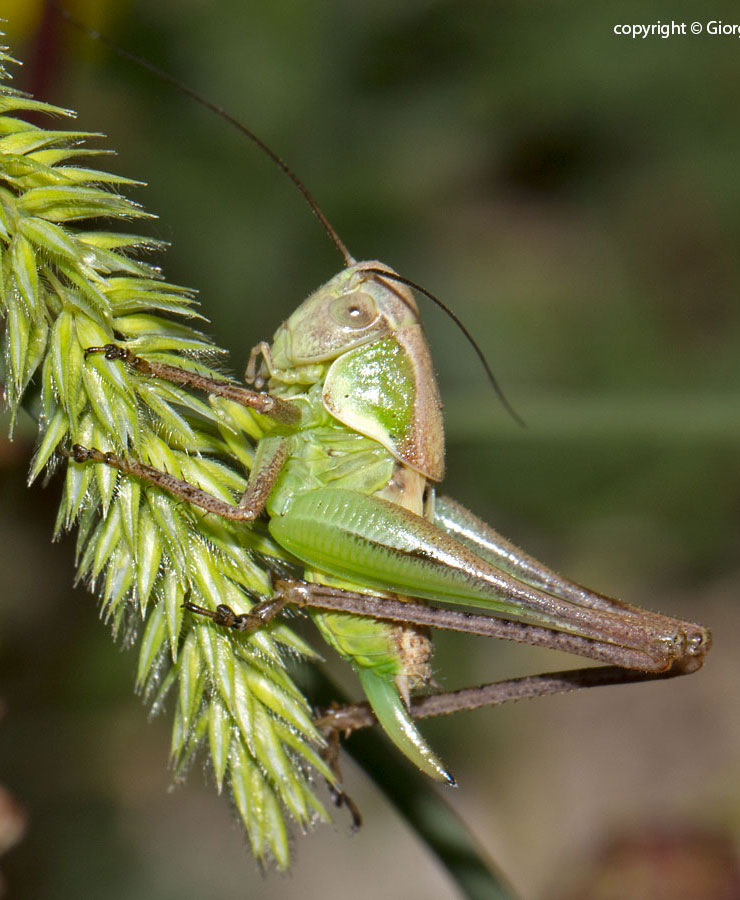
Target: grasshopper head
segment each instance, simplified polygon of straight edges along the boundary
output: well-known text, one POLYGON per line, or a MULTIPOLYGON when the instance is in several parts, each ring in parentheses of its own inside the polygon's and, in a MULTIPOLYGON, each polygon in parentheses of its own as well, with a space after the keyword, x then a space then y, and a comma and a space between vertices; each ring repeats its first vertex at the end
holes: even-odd
POLYGON ((276 332, 272 349, 275 364, 281 368, 331 361, 347 351, 371 342, 406 326, 417 324, 419 320, 418 309, 410 290, 405 286, 364 271, 378 268, 394 273, 391 268, 374 260, 355 264, 343 270, 307 298, 276 332))
POLYGON ((434 481, 442 480, 444 469, 444 439, 440 400, 431 359, 412 294, 407 287, 370 269, 396 274, 388 267, 373 260, 351 265, 309 296, 276 332, 270 352, 273 369, 286 382, 285 371, 302 367, 319 369, 300 383, 312 383, 323 378, 322 400, 325 410, 345 426, 380 443, 400 462, 434 481))

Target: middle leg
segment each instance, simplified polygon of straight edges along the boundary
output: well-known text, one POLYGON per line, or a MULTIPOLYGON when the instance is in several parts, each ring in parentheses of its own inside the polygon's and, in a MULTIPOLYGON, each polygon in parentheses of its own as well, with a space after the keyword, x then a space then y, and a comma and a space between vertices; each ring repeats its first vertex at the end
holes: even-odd
POLYGON ((61 455, 71 458, 76 463, 97 462, 116 468, 125 474, 133 476, 146 483, 159 487, 176 497, 216 515, 235 521, 253 521, 261 513, 289 451, 289 438, 277 437, 267 437, 260 441, 246 489, 238 504, 231 504, 184 480, 134 459, 76 444, 69 450, 60 451, 61 455))

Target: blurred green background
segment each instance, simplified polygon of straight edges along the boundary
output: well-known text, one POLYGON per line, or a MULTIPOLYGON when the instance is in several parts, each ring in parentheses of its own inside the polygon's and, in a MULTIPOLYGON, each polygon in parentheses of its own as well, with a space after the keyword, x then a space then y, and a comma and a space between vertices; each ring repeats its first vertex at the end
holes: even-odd
MULTIPOLYGON (((476 335, 527 429, 508 419, 461 335, 433 308, 423 309, 447 411, 448 491, 547 563, 602 591, 711 626, 716 644, 704 671, 690 679, 556 698, 429 723, 424 728, 459 781, 451 801, 524 898, 570 897, 593 859, 615 839, 642 831, 693 830, 736 842, 740 834, 740 719, 737 702, 740 565, 740 365, 740 177, 740 39, 702 35, 634 41, 612 34, 615 23, 708 20, 688 3, 526 4, 408 0, 404 3, 168 0, 70 3, 69 8, 119 43, 146 56, 245 120, 300 173, 355 256, 383 260, 448 301, 476 335)), ((167 796, 167 716, 150 723, 132 691, 136 654, 115 649, 88 593, 72 587, 72 541, 49 544, 59 484, 28 492, 23 483, 33 435, 28 423, 12 444, 0 443, 0 695, 4 704, 0 779, 27 810, 28 833, 2 866, 11 898, 212 898, 377 897, 454 897, 456 890, 363 776, 346 763, 348 782, 368 824, 350 841, 344 819, 296 842, 296 864, 290 878, 260 878, 223 801, 195 770, 185 788, 167 796)), ((150 185, 135 196, 160 216, 150 232, 174 244, 163 262, 169 279, 198 288, 214 339, 230 349, 235 371, 306 294, 337 271, 341 261, 292 187, 243 138, 172 89, 72 32, 33 0, 0 0, 12 50, 26 61, 16 83, 40 97, 78 110, 80 128, 105 132, 119 154, 109 165, 150 185)), ((571 664, 563 656, 471 638, 440 636, 436 678, 449 687, 571 664)))

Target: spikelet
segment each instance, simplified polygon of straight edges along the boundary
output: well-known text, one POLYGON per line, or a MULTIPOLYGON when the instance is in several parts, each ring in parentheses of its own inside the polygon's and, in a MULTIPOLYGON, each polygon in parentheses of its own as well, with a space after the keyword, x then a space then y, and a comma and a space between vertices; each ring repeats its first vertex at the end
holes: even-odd
MULTIPOLYGON (((120 363, 84 353, 85 348, 114 341, 149 359, 219 376, 209 365, 223 352, 192 324, 199 318, 191 291, 165 281, 158 269, 140 258, 145 252, 163 249, 156 240, 108 229, 111 224, 150 216, 119 191, 137 182, 86 167, 94 151, 82 145, 97 134, 38 127, 23 120, 24 112, 72 119, 72 112, 31 99, 3 83, 0 87, 0 299, 5 325, 5 394, 13 422, 25 402, 39 420, 39 435, 28 481, 59 464, 58 450, 77 443, 132 456, 196 484, 230 502, 244 489, 255 437, 260 435, 259 417, 231 402, 194 396, 180 387, 139 375, 120 363)), ((219 520, 101 464, 68 464, 56 532, 77 527, 78 573, 102 599, 102 613, 116 635, 140 634, 137 685, 157 710, 169 692, 175 698, 172 755, 176 775, 182 773, 202 747, 209 754, 218 787, 228 786, 257 858, 284 868, 289 864, 288 830, 291 820, 303 829, 327 815, 312 789, 311 772, 332 778, 320 756, 321 739, 313 724, 310 707, 284 668, 284 656, 312 656, 310 648, 282 623, 248 635, 232 636, 201 617, 182 616, 183 598, 207 607, 226 602, 239 613, 248 610, 257 596, 269 595, 269 582, 259 554, 281 557, 281 550, 256 529, 219 520)), ((0 47, 0 77, 6 82, 12 58, 0 47)))

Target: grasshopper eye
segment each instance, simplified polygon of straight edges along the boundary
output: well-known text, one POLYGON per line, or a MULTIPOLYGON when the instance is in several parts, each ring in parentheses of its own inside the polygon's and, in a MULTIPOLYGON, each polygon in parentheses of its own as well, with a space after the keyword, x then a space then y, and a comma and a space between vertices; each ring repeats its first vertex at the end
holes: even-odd
POLYGON ((330 308, 331 316, 338 325, 355 330, 364 329, 373 323, 378 317, 378 312, 374 299, 368 294, 359 291, 341 297, 333 302, 330 308))

